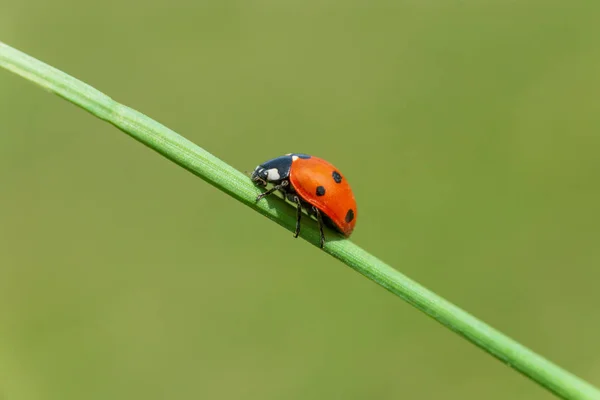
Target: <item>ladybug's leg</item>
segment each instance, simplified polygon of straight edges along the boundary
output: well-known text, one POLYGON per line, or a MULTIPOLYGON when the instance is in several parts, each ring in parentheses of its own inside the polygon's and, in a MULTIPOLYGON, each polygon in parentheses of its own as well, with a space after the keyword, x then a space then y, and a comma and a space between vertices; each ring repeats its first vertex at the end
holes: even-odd
POLYGON ((286 179, 279 184, 264 192, 257 196, 256 200, 254 201, 258 202, 263 198, 279 190, 281 190, 288 186, 289 183, 286 179))
POLYGON ((300 225, 302 213, 302 205, 300 201, 299 197, 294 195, 292 200, 297 204, 297 212, 296 227, 294 235, 295 238, 297 238, 300 232, 300 225))
POLYGON ((320 248, 324 247, 325 238, 323 228, 323 222, 322 217, 320 212, 317 208, 313 206, 313 211, 315 214, 317 218, 318 225, 320 233, 320 248))

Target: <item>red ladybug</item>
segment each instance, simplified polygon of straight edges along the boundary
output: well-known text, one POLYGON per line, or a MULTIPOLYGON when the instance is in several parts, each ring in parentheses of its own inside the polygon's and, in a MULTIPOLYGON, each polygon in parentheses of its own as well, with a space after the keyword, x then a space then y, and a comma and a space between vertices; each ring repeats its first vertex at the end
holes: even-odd
POLYGON ((277 191, 281 191, 286 199, 297 205, 297 219, 294 237, 298 237, 300 230, 300 223, 303 207, 307 210, 308 214, 316 217, 320 231, 320 247, 323 248, 325 239, 323 231, 323 222, 346 237, 350 236, 356 224, 357 214, 356 202, 352 190, 344 177, 333 165, 322 159, 304 154, 292 153, 267 161, 257 166, 250 178, 258 185, 264 188, 269 182, 275 186, 256 197, 256 202, 277 191))

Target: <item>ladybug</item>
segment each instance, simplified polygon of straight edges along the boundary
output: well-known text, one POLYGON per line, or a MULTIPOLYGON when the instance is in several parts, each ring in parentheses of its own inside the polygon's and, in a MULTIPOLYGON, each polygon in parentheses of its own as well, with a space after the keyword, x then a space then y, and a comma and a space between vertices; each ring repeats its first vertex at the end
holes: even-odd
POLYGON ((251 176, 252 182, 261 187, 266 187, 269 183, 275 185, 257 197, 256 202, 275 192, 280 191, 287 200, 293 202, 297 207, 297 217, 294 237, 297 238, 300 232, 300 224, 302 213, 302 208, 306 209, 310 216, 315 216, 320 230, 320 247, 323 248, 325 240, 323 229, 324 224, 339 232, 346 237, 350 236, 355 226, 357 217, 357 210, 355 198, 349 184, 339 170, 325 160, 309 155, 297 153, 291 153, 267 161, 256 167, 251 176))

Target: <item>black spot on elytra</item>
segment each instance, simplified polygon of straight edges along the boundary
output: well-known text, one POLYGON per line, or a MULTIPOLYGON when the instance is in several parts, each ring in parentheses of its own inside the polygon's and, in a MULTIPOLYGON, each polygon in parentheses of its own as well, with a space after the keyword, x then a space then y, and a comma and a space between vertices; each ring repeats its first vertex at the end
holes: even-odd
POLYGON ((351 209, 349 209, 345 217, 345 221, 346 223, 350 223, 354 218, 354 211, 351 209))
POLYGON ((342 179, 341 175, 337 171, 333 171, 332 176, 335 182, 339 184, 340 182, 341 184, 342 179))
POLYGON ((326 191, 324 187, 322 186, 318 186, 316 189, 316 194, 317 196, 321 196, 325 195, 326 191))

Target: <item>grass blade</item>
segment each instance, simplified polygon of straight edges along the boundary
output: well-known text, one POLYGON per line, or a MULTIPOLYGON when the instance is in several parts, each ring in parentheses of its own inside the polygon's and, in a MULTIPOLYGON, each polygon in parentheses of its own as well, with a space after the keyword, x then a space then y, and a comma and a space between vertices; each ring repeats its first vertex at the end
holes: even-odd
MULTIPOLYGON (((260 190, 254 186, 248 177, 193 143, 143 114, 117 102, 90 86, 42 62, 0 42, 0 66, 31 81, 81 107, 101 119, 111 123, 132 137, 226 193, 289 230, 293 232, 295 225, 295 210, 278 199, 258 203, 254 201, 260 190)), ((557 395, 566 399, 600 399, 600 391, 592 385, 554 364, 410 279, 348 240, 331 240, 333 233, 329 231, 325 251, 376 283, 398 296, 489 353, 557 395)), ((319 233, 313 222, 303 227, 301 237, 318 247, 319 233)))

